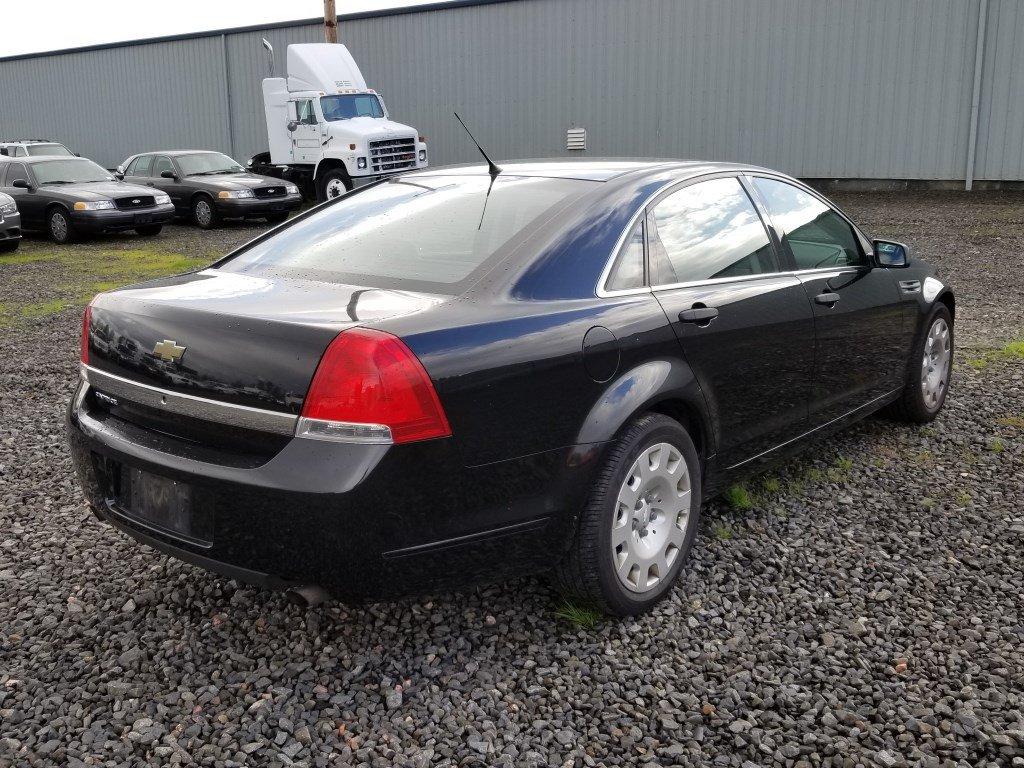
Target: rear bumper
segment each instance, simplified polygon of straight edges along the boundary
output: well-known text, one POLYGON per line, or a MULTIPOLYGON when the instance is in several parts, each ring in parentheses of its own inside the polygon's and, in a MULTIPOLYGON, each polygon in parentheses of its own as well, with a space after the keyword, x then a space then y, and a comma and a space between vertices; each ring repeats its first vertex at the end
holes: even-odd
POLYGON ((475 468, 464 467, 451 438, 397 446, 345 444, 294 438, 261 466, 245 467, 194 460, 195 448, 115 419, 81 390, 68 412, 68 436, 74 461, 88 501, 98 515, 131 536, 180 559, 241 580, 271 587, 316 584, 341 597, 380 598, 491 582, 550 567, 564 553, 576 512, 584 501, 599 451, 556 450, 475 468), (126 510, 119 498, 120 468, 131 467, 189 485, 193 490, 192 515, 204 517, 210 541, 196 542, 150 524, 126 510))
POLYGON ((234 218, 255 217, 292 212, 301 207, 302 203, 301 195, 297 194, 282 197, 270 198, 217 199, 215 204, 218 212, 225 218, 234 218))
POLYGON ((174 208, 172 204, 168 203, 163 205, 153 206, 149 208, 136 210, 115 210, 71 211, 70 216, 71 220, 77 230, 89 233, 97 233, 127 230, 142 226, 162 225, 171 221, 174 215, 174 208))
POLYGON ((0 214, 0 243, 13 241, 21 239, 22 234, 20 213, 12 214, 0 214))

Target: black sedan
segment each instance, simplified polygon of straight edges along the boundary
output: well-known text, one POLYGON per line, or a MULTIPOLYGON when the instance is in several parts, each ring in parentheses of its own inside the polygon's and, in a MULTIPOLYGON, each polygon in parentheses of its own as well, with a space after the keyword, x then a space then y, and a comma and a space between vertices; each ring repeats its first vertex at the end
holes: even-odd
POLYGON ((24 228, 45 231, 56 243, 69 243, 80 233, 100 233, 133 230, 142 235, 156 235, 173 216, 173 207, 168 196, 152 189, 124 183, 90 160, 75 157, 37 156, 0 161, 0 191, 14 198, 21 213, 24 228))
POLYGON ((14 199, 8 195, 0 193, 0 253, 11 252, 17 249, 21 240, 21 217, 14 199))
POLYGON ((815 438, 883 409, 913 423, 935 419, 948 392, 955 303, 951 289, 900 243, 871 240, 830 202, 793 178, 758 168, 707 162, 609 162, 508 164, 494 177, 481 167, 433 169, 370 185, 311 211, 242 247, 206 270, 101 294, 85 312, 80 385, 69 410, 69 437, 89 501, 98 516, 160 551, 242 580, 281 587, 312 601, 324 593, 355 599, 443 589, 535 571, 551 571, 565 590, 614 615, 644 612, 672 588, 696 534, 702 500, 815 438))
POLYGON ((202 151, 161 151, 131 156, 120 166, 119 173, 126 181, 156 188, 169 195, 179 215, 189 217, 194 224, 205 229, 216 227, 222 218, 263 218, 273 225, 285 221, 290 213, 302 206, 302 199, 298 187, 290 182, 250 173, 229 157, 218 152, 202 151))

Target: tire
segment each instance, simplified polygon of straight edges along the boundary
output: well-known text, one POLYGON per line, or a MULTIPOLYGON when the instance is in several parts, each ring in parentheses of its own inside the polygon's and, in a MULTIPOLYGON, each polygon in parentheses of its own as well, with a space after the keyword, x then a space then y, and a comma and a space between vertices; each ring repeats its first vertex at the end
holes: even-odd
POLYGON ((556 586, 567 595, 611 615, 623 617, 644 613, 667 595, 678 578, 698 530, 701 500, 701 463, 691 437, 678 422, 664 415, 649 413, 638 418, 622 430, 611 446, 602 467, 598 470, 591 495, 581 515, 571 548, 553 575, 556 586), (657 483, 669 482, 668 489, 687 479, 689 486, 689 508, 678 512, 686 518, 672 529, 672 509, 659 509, 657 502, 664 501, 665 486, 661 485, 651 491, 656 504, 643 503, 644 495, 631 510, 619 504, 620 492, 626 493, 627 478, 635 477, 640 492, 656 475, 633 475, 634 465, 650 455, 659 462, 657 472, 675 467, 675 475, 657 478, 657 483), (665 542, 663 563, 668 565, 664 574, 649 570, 637 560, 636 551, 654 553, 661 549, 658 542, 665 542), (621 520, 621 543, 613 551, 613 525, 621 520), (656 527, 661 521, 666 524, 660 536, 656 527), (654 581, 645 582, 641 569, 654 581), (623 576, 616 574, 617 565, 623 576), (685 476, 678 471, 685 467, 685 476))
POLYGON ((205 195, 199 195, 193 200, 191 208, 191 219, 194 224, 199 227, 207 230, 215 228, 219 225, 221 218, 212 199, 205 195))
POLYGON ((20 244, 20 238, 15 240, 6 241, 4 242, 0 242, 0 253, 9 253, 13 252, 17 250, 20 244))
POLYGON ((66 244, 74 242, 77 233, 75 231, 74 226, 67 211, 63 208, 59 207, 54 207, 47 214, 47 233, 52 241, 59 244, 66 244))
POLYGON ((950 375, 952 370, 953 344, 953 320, 948 307, 940 302, 936 302, 914 345, 911 357, 908 363, 905 387, 899 398, 886 409, 890 417, 909 423, 924 424, 934 420, 943 407, 949 388, 950 375), (930 360, 924 359, 927 349, 930 360), (946 333, 942 334, 943 326, 946 333))
POLYGON ((142 236, 154 236, 159 235, 164 225, 151 225, 136 227, 135 229, 136 233, 142 236))
POLYGON ((347 173, 338 167, 327 171, 316 179, 317 198, 318 202, 326 201, 340 196, 353 188, 352 182, 347 173), (344 192, 340 191, 343 187, 344 192))
POLYGON ((265 216, 267 223, 275 225, 282 223, 288 219, 289 213, 284 213, 282 214, 275 214, 265 216))

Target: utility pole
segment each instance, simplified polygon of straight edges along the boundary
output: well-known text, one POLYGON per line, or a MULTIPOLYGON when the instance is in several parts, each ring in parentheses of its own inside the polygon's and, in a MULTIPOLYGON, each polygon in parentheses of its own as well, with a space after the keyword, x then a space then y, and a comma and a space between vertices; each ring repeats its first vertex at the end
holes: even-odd
POLYGON ((338 43, 337 24, 337 17, 335 5, 335 0, 324 0, 324 27, 325 39, 327 43, 338 43))

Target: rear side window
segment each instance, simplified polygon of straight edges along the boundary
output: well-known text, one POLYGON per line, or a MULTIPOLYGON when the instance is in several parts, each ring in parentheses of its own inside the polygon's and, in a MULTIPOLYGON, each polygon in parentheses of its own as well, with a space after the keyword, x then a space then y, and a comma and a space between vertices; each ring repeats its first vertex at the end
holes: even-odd
POLYGON ((503 174, 493 180, 488 176, 411 176, 370 187, 316 210, 265 240, 257 242, 218 266, 222 270, 264 276, 279 276, 379 287, 393 287, 453 294, 486 262, 522 235, 526 235, 555 208, 589 190, 593 183, 579 180, 507 176, 503 174))
POLYGON ((605 288, 610 291, 626 290, 644 287, 644 228, 642 219, 633 229, 626 240, 610 272, 605 288))
POLYGON ((795 262, 797 269, 811 269, 837 266, 864 265, 868 262, 849 223, 839 214, 816 197, 794 185, 774 179, 755 177, 754 182, 755 188, 763 200, 773 222, 795 262))
POLYGON ((777 268, 768 234, 753 204, 736 178, 721 178, 693 184, 672 193, 657 203, 649 213, 647 223, 651 281, 654 286, 774 272, 777 268))

